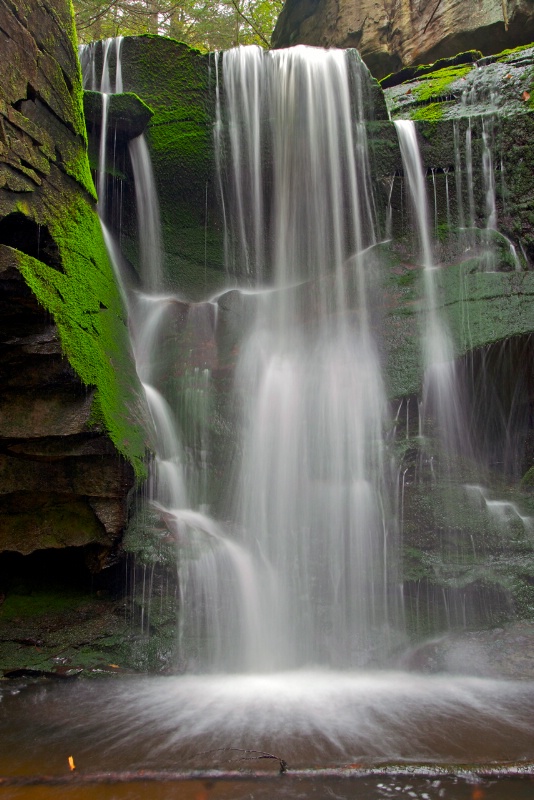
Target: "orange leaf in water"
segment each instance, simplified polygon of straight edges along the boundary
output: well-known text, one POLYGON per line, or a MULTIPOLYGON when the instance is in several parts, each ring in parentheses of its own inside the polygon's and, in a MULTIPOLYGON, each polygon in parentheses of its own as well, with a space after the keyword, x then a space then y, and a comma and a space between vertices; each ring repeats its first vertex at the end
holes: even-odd
POLYGON ((473 800, 481 800, 485 797, 485 792, 480 788, 474 788, 471 795, 472 799, 473 800))
POLYGON ((115 669, 119 669, 120 668, 119 665, 113 664, 109 664, 108 666, 115 669))
POLYGON ((74 771, 76 769, 74 761, 73 756, 69 756, 68 759, 69 767, 71 771, 74 771))
POLYGON ((527 101, 530 100, 530 94, 527 90, 522 93, 522 97, 523 101, 527 101))

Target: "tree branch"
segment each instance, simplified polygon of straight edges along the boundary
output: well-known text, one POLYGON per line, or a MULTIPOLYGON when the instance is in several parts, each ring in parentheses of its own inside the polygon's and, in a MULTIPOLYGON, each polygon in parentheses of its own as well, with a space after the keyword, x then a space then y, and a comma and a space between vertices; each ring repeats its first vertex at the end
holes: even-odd
POLYGON ((270 44, 252 20, 246 16, 243 12, 239 7, 237 0, 231 0, 231 4, 239 16, 251 27, 254 32, 269 49, 270 44))

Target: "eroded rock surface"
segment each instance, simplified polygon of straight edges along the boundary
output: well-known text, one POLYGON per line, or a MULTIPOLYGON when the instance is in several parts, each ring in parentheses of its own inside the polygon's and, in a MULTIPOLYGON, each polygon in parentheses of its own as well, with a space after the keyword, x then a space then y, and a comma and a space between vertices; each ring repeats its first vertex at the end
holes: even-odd
POLYGON ((287 0, 278 20, 272 39, 274 47, 285 47, 296 44, 305 44, 328 47, 356 47, 375 76, 380 78, 406 65, 426 63, 473 48, 481 50, 485 55, 532 41, 534 37, 534 8, 530 0, 479 0, 475 3, 468 3, 462 0, 333 0, 287 0))
POLYGON ((27 554, 37 550, 78 546, 98 547, 91 568, 100 569, 112 555, 126 521, 128 492, 134 481, 133 463, 138 469, 145 449, 136 422, 135 392, 120 299, 107 256, 95 208, 95 192, 89 168, 82 95, 71 6, 63 0, 46 3, 35 0, 13 3, 6 0, 0 3, 0 281, 0 550, 27 554))

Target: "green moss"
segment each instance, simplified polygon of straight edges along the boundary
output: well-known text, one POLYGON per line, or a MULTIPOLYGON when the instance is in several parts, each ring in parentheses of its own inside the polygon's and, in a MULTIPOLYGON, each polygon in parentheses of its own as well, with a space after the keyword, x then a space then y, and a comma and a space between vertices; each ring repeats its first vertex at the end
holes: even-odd
POLYGON ((418 101, 423 102, 433 100, 448 95, 451 85, 457 81, 465 77, 471 70, 473 66, 459 66, 457 67, 451 67, 431 73, 422 78, 419 84, 413 88, 412 92, 414 96, 418 101))
POLYGON ((522 488, 527 489, 534 489, 534 466, 532 466, 523 476, 521 480, 521 484, 522 488))
POLYGON ((413 286, 416 281, 417 275, 417 271, 413 269, 405 271, 405 273, 397 278, 397 283, 401 286, 413 286))
POLYGON ((78 195, 71 198, 69 207, 49 220, 49 230, 58 246, 64 273, 60 272, 28 255, 18 253, 19 267, 26 281, 41 303, 53 316, 58 328, 64 352, 84 384, 96 386, 94 413, 95 420, 102 421, 118 451, 132 463, 137 475, 144 475, 144 438, 137 410, 139 399, 136 394, 137 382, 130 354, 128 338, 119 294, 108 258, 98 219, 94 210, 84 198, 78 195))
POLYGON ((411 114, 411 118, 416 121, 437 122, 443 118, 444 112, 443 104, 435 102, 424 106, 416 108, 411 114))
MULTIPOLYGON (((172 39, 149 35, 124 38, 123 45, 123 77, 125 89, 136 92, 155 112, 146 131, 159 198, 165 259, 165 271, 171 285, 190 297, 200 298, 218 289, 223 275, 223 236, 217 218, 218 212, 213 181, 214 165, 212 128, 215 102, 213 56, 208 57, 172 39)), ((126 233, 127 242, 123 239, 128 258, 135 264, 138 260, 136 235, 132 225, 126 233)))
POLYGON ((510 55, 514 55, 522 52, 528 50, 533 49, 533 43, 528 43, 530 44, 523 45, 513 48, 504 50, 494 56, 496 61, 508 61, 510 55))
POLYGON ((136 92, 154 111, 153 125, 168 122, 194 122, 211 127, 212 117, 207 106, 210 92, 208 58, 185 45, 164 37, 146 35, 148 36, 128 37, 123 42, 123 77, 125 90, 136 92))
POLYGON ((153 510, 143 506, 132 515, 123 539, 124 551, 135 556, 135 562, 137 566, 147 566, 151 567, 156 564, 162 567, 175 571, 177 558, 176 545, 170 532, 165 526, 159 515, 153 510))
POLYGON ((449 224, 444 222, 438 224, 436 231, 436 237, 440 243, 446 242, 451 234, 451 230, 449 224))
POLYGON ((44 613, 53 614, 75 609, 85 602, 91 602, 92 596, 83 592, 72 590, 65 590, 61 592, 57 590, 33 591, 29 594, 8 593, 0 609, 0 621, 10 621, 17 619, 25 620, 44 613))
MULTIPOLYGON (((187 171, 192 177, 196 176, 205 177, 211 165, 211 137, 207 130, 198 126, 196 122, 189 120, 185 121, 172 121, 162 125, 150 126, 148 133, 148 138, 155 169, 165 169, 173 165, 178 169, 187 171)), ((172 180, 172 176, 169 176, 168 180, 172 180)))
POLYGON ((482 53, 477 50, 470 50, 449 58, 438 59, 435 63, 416 66, 408 66, 396 73, 392 73, 382 79, 380 83, 383 89, 389 88, 420 79, 430 74, 467 64, 472 64, 482 58, 482 53))
MULTIPOLYGON (((153 114, 153 110, 134 93, 130 92, 114 94, 109 96, 108 117, 108 123, 109 129, 114 130, 116 134, 121 135, 129 139, 140 135, 145 129, 153 114)), ((85 90, 83 95, 84 101, 84 113, 89 126, 94 126, 100 129, 102 117, 102 96, 101 92, 85 90)))

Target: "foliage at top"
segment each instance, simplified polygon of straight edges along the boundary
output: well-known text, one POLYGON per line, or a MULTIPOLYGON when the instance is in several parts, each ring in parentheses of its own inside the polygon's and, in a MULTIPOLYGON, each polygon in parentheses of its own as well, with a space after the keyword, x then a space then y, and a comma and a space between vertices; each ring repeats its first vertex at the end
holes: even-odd
POLYGON ((138 35, 146 33, 161 34, 178 40, 204 51, 225 50, 239 45, 256 44, 269 48, 271 34, 284 0, 220 0, 214 3, 209 0, 110 0, 74 0, 77 32, 80 42, 85 43, 99 39, 121 35, 138 35))

